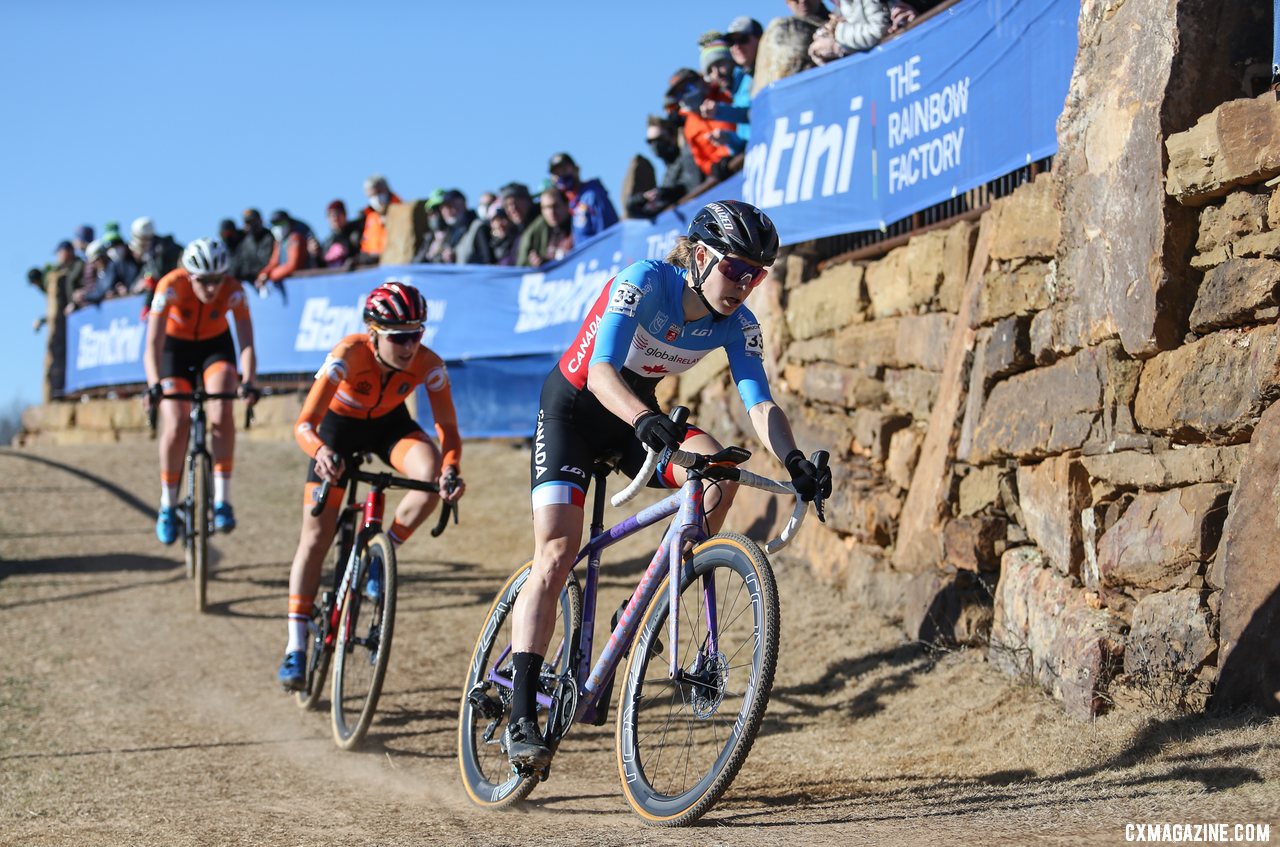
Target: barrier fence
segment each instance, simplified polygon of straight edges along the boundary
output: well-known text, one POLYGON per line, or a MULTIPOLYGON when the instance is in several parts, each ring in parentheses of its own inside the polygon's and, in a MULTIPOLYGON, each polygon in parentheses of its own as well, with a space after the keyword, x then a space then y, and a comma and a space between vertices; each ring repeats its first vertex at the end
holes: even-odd
MULTIPOLYGON (((337 340, 361 329, 361 298, 387 278, 401 278, 421 288, 428 298, 430 316, 424 341, 449 363, 464 436, 526 435, 530 431, 542 377, 572 340, 592 300, 619 269, 639 259, 664 257, 687 227, 688 219, 709 199, 740 198, 766 209, 777 225, 785 245, 855 233, 848 249, 857 250, 860 231, 868 244, 963 213, 999 193, 998 185, 1043 166, 1056 150, 1056 121, 1064 101, 1075 55, 1079 0, 962 0, 904 34, 865 53, 772 84, 752 103, 752 141, 743 171, 702 197, 647 220, 625 220, 580 246, 562 262, 540 269, 441 265, 385 266, 344 274, 297 278, 251 302, 260 371, 264 376, 313 373, 337 340)), ((110 300, 68 316, 65 393, 142 383, 143 297, 110 300)))

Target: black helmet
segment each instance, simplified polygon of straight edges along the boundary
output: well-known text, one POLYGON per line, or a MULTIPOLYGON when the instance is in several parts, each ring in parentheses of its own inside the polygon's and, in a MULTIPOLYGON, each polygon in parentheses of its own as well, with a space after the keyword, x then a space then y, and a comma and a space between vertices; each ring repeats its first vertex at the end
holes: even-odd
POLYGON ((723 200, 707 204, 695 215, 689 227, 688 236, 691 241, 704 243, 725 254, 731 253, 767 266, 772 265, 776 258, 779 242, 777 231, 773 223, 765 213, 751 204, 736 200, 723 200))

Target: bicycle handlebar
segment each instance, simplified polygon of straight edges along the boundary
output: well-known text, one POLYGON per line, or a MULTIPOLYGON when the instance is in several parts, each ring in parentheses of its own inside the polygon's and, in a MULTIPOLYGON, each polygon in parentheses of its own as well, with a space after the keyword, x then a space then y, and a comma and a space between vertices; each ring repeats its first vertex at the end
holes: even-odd
MULTIPOLYGON (((795 508, 779 536, 765 544, 766 553, 773 554, 786 547, 798 532, 812 502, 821 522, 826 520, 821 497, 811 501, 804 501, 796 491, 792 483, 772 479, 735 466, 712 464, 721 460, 743 461, 751 455, 741 448, 729 447, 714 457, 682 450, 662 451, 671 453, 666 460, 668 464, 708 471, 710 478, 729 480, 740 484, 778 494, 789 494, 795 497, 795 508), (737 458, 735 451, 743 456, 737 458)), ((626 487, 610 499, 616 508, 631 500, 647 482, 663 455, 646 447, 647 457, 642 468, 626 487)), ((814 451, 810 460, 819 470, 829 464, 829 451, 814 451)), ((683 407, 674 407, 671 414, 671 420, 681 423, 688 418, 688 410, 683 407)))
MULTIPOLYGON (((400 488, 438 494, 440 490, 439 484, 434 482, 424 482, 396 476, 389 472, 369 472, 356 469, 343 474, 344 482, 366 482, 378 490, 389 488, 400 488)), ((438 537, 445 529, 451 516, 455 525, 458 521, 458 508, 455 502, 444 501, 437 524, 431 530, 432 537, 438 537)), ((333 485, 327 480, 322 482, 315 504, 311 510, 312 517, 319 517, 324 510, 333 485)), ((456 486, 456 476, 451 473, 446 478, 446 491, 452 491, 456 486)))
MULTIPOLYGON (((158 401, 165 400, 196 402, 203 402, 208 400, 241 399, 241 394, 233 392, 218 392, 214 393, 199 391, 201 392, 178 393, 163 393, 155 395, 148 412, 148 422, 150 430, 154 432, 157 427, 158 411, 158 401)), ((253 405, 246 405, 245 418, 243 429, 249 430, 255 418, 253 405)))

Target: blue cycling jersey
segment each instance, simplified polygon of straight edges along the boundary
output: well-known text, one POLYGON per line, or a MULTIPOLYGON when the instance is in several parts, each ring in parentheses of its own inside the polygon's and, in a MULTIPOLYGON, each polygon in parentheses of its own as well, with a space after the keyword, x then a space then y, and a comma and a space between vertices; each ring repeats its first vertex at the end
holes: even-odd
POLYGON ((748 410, 761 402, 772 399, 763 365, 763 344, 758 319, 744 306, 739 306, 730 316, 718 319, 713 313, 688 323, 684 320, 683 297, 687 282, 687 271, 663 261, 647 260, 631 264, 611 280, 592 307, 573 346, 561 357, 560 370, 578 390, 586 386, 588 366, 605 361, 619 370, 634 385, 638 381, 656 382, 666 375, 683 373, 716 348, 724 348, 741 399, 748 410))

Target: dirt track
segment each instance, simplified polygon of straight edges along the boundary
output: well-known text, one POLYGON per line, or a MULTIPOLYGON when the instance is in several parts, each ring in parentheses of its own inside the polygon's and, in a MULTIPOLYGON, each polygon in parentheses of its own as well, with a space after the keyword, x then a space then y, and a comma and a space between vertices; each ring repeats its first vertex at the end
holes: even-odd
MULTIPOLYGON (((161 548, 152 535, 156 481, 153 444, 135 443, 0 453, 0 844, 516 844, 538 839, 553 844, 731 844, 1124 843, 1126 823, 1269 823, 1273 842, 1280 841, 1280 724, 1113 715, 1087 725, 1072 721, 1038 692, 992 671, 975 651, 929 655, 827 588, 811 583, 797 562, 776 562, 783 614, 781 661, 764 730, 736 783, 693 833, 645 829, 628 810, 618 788, 611 727, 577 727, 558 754, 551 781, 537 788, 522 812, 486 813, 471 806, 460 786, 455 758, 456 705, 467 656, 489 599, 528 547, 526 453, 507 443, 468 444, 463 523, 435 542, 424 532, 402 549, 400 606, 392 661, 378 716, 362 753, 342 753, 331 742, 327 713, 303 713, 272 680, 283 646, 287 570, 296 540, 303 459, 292 444, 241 443, 234 491, 241 527, 215 541, 220 559, 207 616, 197 615, 177 550, 161 548)), ((604 579, 603 609, 621 600, 643 545, 625 547, 604 579)))

